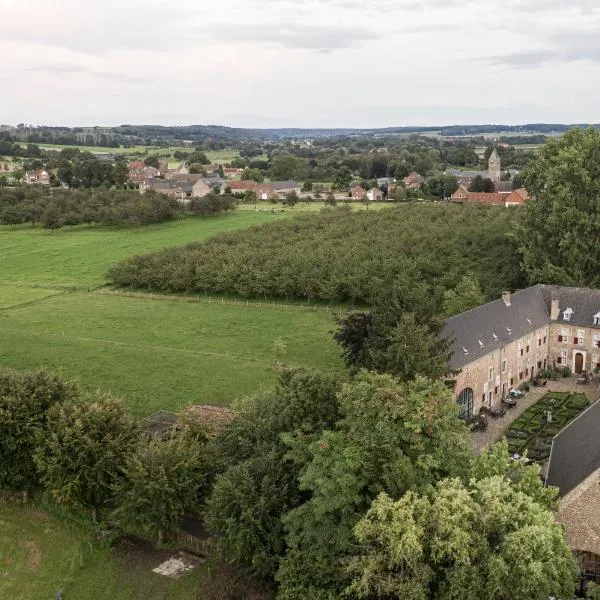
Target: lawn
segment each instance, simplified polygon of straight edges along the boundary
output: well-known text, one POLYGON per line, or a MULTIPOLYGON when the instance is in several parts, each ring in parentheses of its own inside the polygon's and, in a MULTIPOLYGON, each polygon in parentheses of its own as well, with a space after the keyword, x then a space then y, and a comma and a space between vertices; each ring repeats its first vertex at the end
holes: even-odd
MULTIPOLYGON (((0 227, 0 254, 2 261, 0 268, 0 286, 7 283, 14 284, 73 286, 86 289, 91 286, 101 285, 105 280, 105 274, 109 266, 129 256, 173 245, 180 245, 205 239, 222 231, 229 231, 267 222, 285 215, 269 212, 236 211, 227 214, 210 217, 191 217, 167 223, 137 228, 113 228, 80 226, 72 229, 66 227, 53 232, 40 228, 32 229, 28 226, 12 229, 7 226, 0 227)), ((0 289, 0 306, 5 294, 0 289)))
POLYGON ((105 548, 93 541, 91 530, 84 524, 73 522, 36 508, 7 503, 1 503, 0 511, 0 598, 14 600, 52 600, 58 590, 63 590, 63 599, 126 600, 195 600, 195 593, 206 573, 206 568, 197 569, 180 580, 176 581, 151 573, 151 569, 172 553, 167 551, 157 552, 146 551, 141 558, 133 555, 133 550, 121 545, 115 549, 105 548))
POLYGON ((509 452, 523 454, 526 450, 529 458, 538 462, 542 462, 548 459, 552 442, 552 438, 589 405, 589 399, 585 394, 564 392, 548 392, 533 405, 526 410, 510 425, 505 434, 509 445, 509 452), (551 412, 551 422, 547 420, 548 412, 551 412))
POLYGON ((18 369, 33 369, 43 366, 59 371, 69 378, 78 378, 83 389, 111 391, 123 397, 137 418, 161 409, 177 410, 193 403, 227 405, 239 396, 255 392, 273 383, 275 378, 272 366, 276 358, 272 345, 277 338, 283 338, 287 345, 286 363, 325 369, 342 369, 339 351, 329 334, 334 325, 330 314, 324 310, 312 311, 295 307, 281 308, 221 304, 207 301, 157 300, 102 295, 83 292, 50 297, 38 302, 0 311, 0 363, 18 369))

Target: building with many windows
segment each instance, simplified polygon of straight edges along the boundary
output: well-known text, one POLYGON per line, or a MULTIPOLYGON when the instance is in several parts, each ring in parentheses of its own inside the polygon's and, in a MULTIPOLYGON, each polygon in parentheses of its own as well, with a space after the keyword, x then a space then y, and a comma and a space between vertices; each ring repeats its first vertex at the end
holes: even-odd
POLYGON ((450 341, 452 351, 450 365, 455 383, 455 397, 460 407, 460 416, 469 417, 478 413, 482 407, 496 408, 511 388, 534 378, 537 372, 550 366, 562 367, 568 366, 575 374, 600 368, 600 290, 566 287, 540 284, 514 293, 504 292, 502 298, 452 317, 446 321, 441 337, 450 341))

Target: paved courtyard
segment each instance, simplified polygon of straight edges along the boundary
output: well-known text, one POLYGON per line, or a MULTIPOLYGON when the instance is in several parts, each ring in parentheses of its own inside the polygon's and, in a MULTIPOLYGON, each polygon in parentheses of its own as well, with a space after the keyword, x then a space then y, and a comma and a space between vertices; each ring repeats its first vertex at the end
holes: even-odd
POLYGON ((598 380, 594 377, 592 383, 584 385, 578 384, 576 377, 562 378, 556 381, 548 380, 546 387, 531 387, 530 391, 526 393, 524 398, 517 401, 517 406, 509 409, 508 408, 505 416, 497 419, 489 418, 488 423, 488 427, 486 431, 475 431, 470 434, 472 444, 476 452, 479 453, 485 448, 492 445, 500 439, 505 431, 512 422, 529 407, 536 403, 544 394, 550 391, 561 392, 567 391, 572 392, 585 393, 592 402, 598 399, 598 380))

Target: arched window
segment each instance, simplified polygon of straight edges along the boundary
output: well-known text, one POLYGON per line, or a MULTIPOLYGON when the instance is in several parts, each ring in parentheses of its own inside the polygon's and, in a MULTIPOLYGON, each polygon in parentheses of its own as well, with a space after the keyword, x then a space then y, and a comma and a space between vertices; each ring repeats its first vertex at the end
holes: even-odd
POLYGON ((473 408, 474 394, 472 388, 464 388, 458 397, 457 400, 459 407, 459 417, 465 419, 470 419, 473 415, 473 408))

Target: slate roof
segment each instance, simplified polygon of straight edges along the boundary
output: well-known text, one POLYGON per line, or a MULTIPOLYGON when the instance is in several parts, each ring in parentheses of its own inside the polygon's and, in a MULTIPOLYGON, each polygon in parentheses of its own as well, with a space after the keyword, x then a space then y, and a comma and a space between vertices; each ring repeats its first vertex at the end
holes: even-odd
POLYGON ((558 487, 562 497, 576 487, 600 467, 600 401, 597 401, 582 413, 555 436, 553 440, 545 485, 558 487))
POLYGON ((446 174, 455 176, 458 178, 474 178, 479 175, 483 178, 489 178, 489 171, 463 171, 456 169, 447 169, 446 174))
POLYGON ((451 346, 453 351, 450 362, 450 369, 457 370, 491 352, 499 349, 517 339, 549 323, 549 311, 544 300, 542 285, 537 285, 511 294, 511 303, 508 307, 502 298, 449 318, 442 331, 442 338, 448 338, 452 341, 451 346))
POLYGON ((563 323, 567 326, 580 326, 600 329, 600 325, 594 325, 594 316, 600 312, 600 290, 585 288, 554 286, 543 286, 544 298, 548 312, 550 312, 551 300, 553 294, 559 301, 559 318, 554 322, 559 323, 563 323), (564 311, 570 307, 573 311, 569 320, 564 320, 564 311))
POLYGON ((287 181, 275 181, 270 183, 275 191, 280 191, 282 190, 298 188, 299 186, 297 182, 293 180, 287 181))

